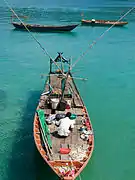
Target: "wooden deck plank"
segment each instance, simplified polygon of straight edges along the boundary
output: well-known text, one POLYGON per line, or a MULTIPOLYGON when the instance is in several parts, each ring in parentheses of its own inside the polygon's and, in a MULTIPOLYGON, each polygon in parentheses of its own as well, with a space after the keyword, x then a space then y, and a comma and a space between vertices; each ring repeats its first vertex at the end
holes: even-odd
POLYGON ((45 108, 44 110, 45 114, 46 115, 50 115, 52 110, 50 109, 45 108))
MULTIPOLYGON (((82 126, 82 119, 84 114, 82 110, 83 104, 80 97, 77 93, 76 89, 74 85, 74 83, 72 83, 72 79, 71 78, 67 80, 72 84, 72 87, 75 95, 73 97, 74 99, 74 103, 72 103, 72 108, 64 111, 58 111, 57 109, 55 113, 58 114, 70 112, 73 114, 76 114, 77 116, 74 129, 73 130, 68 137, 64 138, 60 138, 56 135, 57 129, 57 127, 53 124, 52 124, 48 126, 50 130, 51 134, 52 144, 52 150, 54 155, 53 156, 53 160, 68 160, 69 158, 69 156, 67 155, 61 155, 59 152, 62 143, 63 145, 63 147, 67 147, 67 144, 72 145, 70 144, 75 145, 75 144, 82 145, 87 143, 81 139, 80 136, 79 128, 82 126)), ((51 76, 50 79, 50 83, 53 88, 56 89, 56 90, 61 88, 61 79, 56 76, 51 76)), ((46 116, 49 116, 47 115, 51 114, 51 109, 47 109, 49 108, 45 105, 44 110, 46 116)), ((66 88, 65 93, 69 93, 70 85, 68 84, 66 88)), ((72 101, 72 98, 64 98, 67 100, 71 99, 72 101)), ((47 85, 45 88, 47 89, 47 85)))
POLYGON ((60 160, 69 160, 69 155, 67 154, 61 154, 60 156, 60 160))

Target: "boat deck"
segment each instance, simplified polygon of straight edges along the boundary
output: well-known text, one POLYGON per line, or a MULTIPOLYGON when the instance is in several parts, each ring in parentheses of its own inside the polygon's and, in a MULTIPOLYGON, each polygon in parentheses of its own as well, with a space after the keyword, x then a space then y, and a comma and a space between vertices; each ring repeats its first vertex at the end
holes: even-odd
POLYGON ((79 146, 77 147, 84 145, 82 144, 87 144, 87 142, 82 140, 80 137, 80 133, 78 129, 80 128, 81 124, 81 119, 80 117, 76 119, 76 123, 74 128, 73 130, 68 137, 64 138, 61 138, 57 137, 56 131, 57 133, 57 127, 54 125, 50 125, 49 127, 51 132, 52 146, 53 156, 53 160, 69 160, 70 158, 70 156, 66 155, 61 155, 59 152, 60 148, 63 147, 69 148, 75 146, 79 146))
MULTIPOLYGON (((77 151, 78 148, 82 148, 86 149, 87 143, 87 141, 82 140, 80 137, 80 132, 79 130, 82 125, 82 121, 84 118, 85 112, 83 112, 83 110, 84 106, 81 98, 72 79, 72 77, 69 77, 67 81, 64 97, 65 100, 70 100, 71 102, 71 108, 64 111, 55 110, 55 114, 65 114, 68 112, 70 112, 77 115, 77 117, 75 120, 75 126, 74 128, 68 137, 64 138, 58 137, 57 132, 57 126, 54 124, 48 125, 50 131, 52 143, 52 151, 53 153, 52 160, 70 160, 70 156, 68 155, 64 155, 59 153, 61 147, 74 149, 77 151), (72 93, 72 97, 71 95, 72 93)), ((59 98, 58 94, 54 94, 54 92, 61 93, 60 91, 61 87, 61 79, 60 77, 56 75, 52 75, 51 77, 50 75, 50 80, 49 82, 53 89, 53 94, 50 95, 50 98, 60 99, 59 98)), ((52 109, 47 106, 45 99, 46 99, 46 94, 45 96, 41 96, 39 106, 41 106, 45 113, 46 119, 51 113, 52 115, 52 109)), ((45 91, 47 91, 49 90, 48 85, 45 86, 45 91)))
POLYGON ((116 25, 114 26, 119 26, 117 27, 122 26, 123 26, 129 23, 127 22, 122 21, 110 20, 96 20, 93 22, 92 20, 88 20, 82 19, 81 21, 82 25, 86 25, 97 26, 110 26, 114 24, 116 25))

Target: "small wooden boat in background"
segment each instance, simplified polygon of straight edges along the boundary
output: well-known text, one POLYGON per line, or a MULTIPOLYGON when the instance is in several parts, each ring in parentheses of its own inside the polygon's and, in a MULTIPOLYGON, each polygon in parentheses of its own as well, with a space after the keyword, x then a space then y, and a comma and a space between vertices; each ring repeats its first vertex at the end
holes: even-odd
POLYGON ((81 172, 85 167, 90 159, 94 148, 94 136, 92 126, 88 112, 86 107, 82 99, 74 81, 74 77, 72 75, 70 71, 70 60, 66 60, 62 55, 60 52, 54 60, 50 59, 50 69, 45 85, 43 93, 41 95, 37 109, 35 114, 33 127, 35 144, 38 150, 42 157, 45 161, 60 178, 66 180, 74 180, 81 172), (74 119, 75 123, 74 129, 70 133, 69 137, 59 137, 57 133, 57 128, 54 121, 52 119, 58 115, 64 115, 68 112, 72 113, 72 119, 74 119), (56 69, 57 68, 56 63, 62 68, 56 69), (67 64, 67 69, 66 67, 64 64, 67 64), (50 122, 47 120, 50 119, 50 122))
POLYGON ((117 21, 103 20, 94 20, 96 19, 88 20, 82 19, 81 22, 82 25, 99 26, 110 26, 114 24, 115 22, 115 26, 123 26, 129 23, 127 22, 121 21, 117 21))
POLYGON ((76 28, 79 24, 63 25, 46 25, 30 24, 25 24, 25 26, 22 24, 23 23, 12 22, 12 24, 16 29, 21 30, 26 30, 26 28, 24 27, 26 26, 30 31, 37 32, 58 32, 71 31, 76 28))

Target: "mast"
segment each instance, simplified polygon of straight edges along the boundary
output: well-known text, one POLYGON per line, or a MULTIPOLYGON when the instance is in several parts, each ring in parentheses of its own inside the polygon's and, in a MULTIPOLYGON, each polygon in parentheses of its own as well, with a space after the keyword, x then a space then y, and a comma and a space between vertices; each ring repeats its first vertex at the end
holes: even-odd
POLYGON ((61 99, 60 101, 64 99, 64 92, 66 87, 66 83, 69 75, 70 73, 70 69, 67 73, 66 77, 65 77, 62 79, 64 83, 64 88, 63 86, 61 99))
POLYGON ((66 85, 67 80, 70 73, 70 66, 71 60, 69 59, 70 60, 65 59, 62 55, 63 54, 62 52, 58 52, 58 55, 57 56, 53 61, 50 57, 50 65, 49 80, 49 84, 50 82, 50 75, 51 73, 55 73, 56 73, 54 70, 54 72, 53 71, 52 67, 53 63, 58 66, 58 62, 60 64, 59 68, 60 67, 58 72, 57 73, 59 74, 61 75, 61 86, 62 94, 60 98, 60 102, 64 97, 64 93, 66 85), (68 64, 68 68, 65 72, 64 67, 64 63, 67 63, 68 64), (63 73, 66 72, 66 74, 63 73))
POLYGON ((62 83, 64 84, 64 87, 62 89, 62 94, 60 99, 60 103, 64 98, 64 94, 66 86, 66 85, 68 78, 68 77, 70 73, 70 67, 71 59, 69 59, 68 64, 69 62, 69 66, 68 71, 65 78, 64 76, 61 82, 62 83), (64 82, 62 82, 62 81, 63 81, 64 82))
MULTIPOLYGON (((52 72, 52 59, 50 57, 50 65, 49 78, 49 84, 50 84, 50 75, 52 72)), ((49 87, 49 92, 51 88, 50 89, 50 85, 49 87)))
POLYGON ((52 71, 52 59, 50 57, 50 70, 49 72, 51 75, 52 71))

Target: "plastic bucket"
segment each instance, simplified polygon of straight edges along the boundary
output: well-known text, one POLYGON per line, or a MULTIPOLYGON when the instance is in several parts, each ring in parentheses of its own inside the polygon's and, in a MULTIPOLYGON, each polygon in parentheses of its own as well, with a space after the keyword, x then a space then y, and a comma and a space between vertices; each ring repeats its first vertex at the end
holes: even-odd
POLYGON ((56 109, 59 102, 59 99, 51 99, 51 101, 52 109, 56 109))
POLYGON ((76 119, 77 115, 76 117, 76 114, 71 114, 70 119, 72 120, 76 119))

